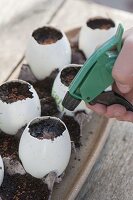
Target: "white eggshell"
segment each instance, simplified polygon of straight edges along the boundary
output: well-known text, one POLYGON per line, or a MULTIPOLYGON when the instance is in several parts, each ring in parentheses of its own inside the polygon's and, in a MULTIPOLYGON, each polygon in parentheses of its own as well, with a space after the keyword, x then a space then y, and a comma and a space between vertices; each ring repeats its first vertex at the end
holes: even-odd
POLYGON ((0 187, 3 181, 4 175, 4 166, 3 161, 1 155, 0 156, 0 187))
POLYGON ((107 30, 103 29, 92 29, 86 25, 88 24, 86 22, 82 27, 80 31, 79 38, 79 49, 83 51, 87 59, 88 58, 89 58, 96 49, 97 48, 101 45, 106 41, 112 37, 116 32, 117 28, 117 24, 115 22, 115 27, 113 27, 107 30))
POLYGON ((6 84, 12 82, 18 82, 28 84, 30 87, 29 91, 31 91, 33 96, 32 98, 28 98, 21 100, 17 100, 17 101, 12 103, 8 103, 4 102, 0 99, 0 129, 4 132, 8 134, 13 135, 17 133, 17 131, 25 125, 34 118, 40 116, 41 112, 40 100, 33 86, 26 82, 21 80, 15 80, 11 81, 8 81, 3 84, 6 84))
POLYGON ((58 74, 54 82, 52 90, 52 96, 53 96, 55 100, 57 105, 58 105, 58 108, 60 112, 64 112, 66 115, 73 116, 75 112, 80 111, 84 111, 88 114, 92 112, 90 109, 88 109, 84 101, 80 101, 82 102, 76 107, 74 111, 70 111, 66 109, 62 106, 62 102, 68 90, 68 87, 64 85, 61 81, 61 78, 60 78, 62 70, 69 67, 82 67, 82 65, 75 64, 72 64, 65 66, 58 74))
POLYGON ((56 137, 53 141, 50 139, 38 139, 30 135, 29 130, 29 128, 30 122, 27 126, 22 135, 19 146, 19 156, 26 171, 33 176, 37 178, 42 178, 49 173, 49 172, 54 171, 56 172, 58 176, 63 173, 63 172, 67 166, 70 158, 71 152, 71 146, 70 137, 67 129, 64 123, 59 119, 54 117, 50 117, 46 116, 47 117, 42 117, 34 119, 31 123, 41 120, 44 120, 50 118, 59 120, 65 127, 65 131, 63 132, 61 136, 56 137))
POLYGON ((71 60, 71 48, 68 40, 64 32, 63 31, 59 31, 62 33, 63 37, 54 43, 45 45, 40 44, 35 40, 33 36, 30 37, 26 52, 26 59, 32 71, 36 78, 40 80, 43 79, 50 74, 53 70, 57 68, 61 69, 64 65, 70 64, 71 60))
POLYGON ((112 89, 112 85, 108 87, 105 89, 105 92, 111 91, 112 89))

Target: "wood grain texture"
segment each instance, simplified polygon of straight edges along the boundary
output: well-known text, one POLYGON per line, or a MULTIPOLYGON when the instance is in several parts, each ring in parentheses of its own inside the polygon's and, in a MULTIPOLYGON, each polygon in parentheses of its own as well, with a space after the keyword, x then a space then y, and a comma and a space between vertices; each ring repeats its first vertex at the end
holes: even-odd
MULTIPOLYGON (((53 17, 62 5, 64 1, 65 0, 56 0, 56 5, 54 0, 44 0, 34 1, 30 0, 26 8, 26 1, 24 5, 23 4, 23 3, 13 0, 15 1, 17 5, 17 9, 14 4, 7 4, 7 8, 9 5, 9 8, 5 10, 14 10, 14 14, 9 14, 9 16, 10 20, 5 18, 5 21, 1 24, 0 29, 0 82, 2 82, 8 78, 12 71, 18 64, 22 58, 23 57, 27 42, 27 40, 29 36, 34 29, 44 25, 48 22, 49 24, 53 17), (20 10, 20 13, 18 10, 16 13, 16 9, 20 10), (22 6, 22 12, 20 8, 20 7, 22 6)), ((9 13, 7 11, 5 14, 4 12, 4 18, 9 13)))
POLYGON ((130 123, 124 122, 120 122, 116 121, 113 126, 110 133, 110 136, 103 150, 99 159, 95 165, 84 185, 76 200, 132 200, 133 198, 133 143, 133 125, 130 123))
POLYGON ((89 18, 99 16, 108 17, 114 19, 115 21, 122 22, 124 26, 126 29, 132 26, 133 24, 133 16, 132 14, 127 12, 114 9, 104 6, 99 5, 86 0, 67 0, 62 8, 53 19, 52 24, 57 25, 67 31, 68 30, 73 28, 76 27, 82 26, 89 18))

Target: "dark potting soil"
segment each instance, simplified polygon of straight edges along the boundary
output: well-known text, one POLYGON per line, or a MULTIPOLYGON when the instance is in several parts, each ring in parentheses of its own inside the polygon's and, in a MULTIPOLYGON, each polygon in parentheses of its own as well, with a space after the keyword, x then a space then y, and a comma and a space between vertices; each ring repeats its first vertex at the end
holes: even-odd
POLYGON ((52 79, 49 77, 45 78, 44 80, 38 81, 34 83, 33 84, 34 89, 36 90, 39 97, 41 100, 43 98, 51 95, 51 91, 53 84, 53 79, 52 79))
POLYGON ((19 143, 15 137, 10 135, 8 135, 4 133, 0 132, 0 155, 3 157, 10 157, 10 156, 15 159, 16 158, 18 158, 18 147, 19 143))
POLYGON ((50 27, 41 27, 43 28, 39 28, 34 31, 32 35, 37 42, 42 45, 45 45, 54 43, 61 39, 63 37, 62 33, 58 30, 54 28, 50 27))
POLYGON ((80 69, 80 67, 75 67, 77 66, 73 67, 68 67, 63 70, 62 70, 61 74, 60 78, 61 76, 61 81, 65 86, 69 86, 72 81, 80 69))
POLYGON ((41 99, 40 103, 41 101, 41 116, 56 116, 59 112, 57 108, 57 106, 55 100, 52 96, 46 96, 48 97, 43 97, 45 98, 41 99))
POLYGON ((80 50, 76 48, 73 48, 72 51, 72 63, 84 64, 84 63, 86 60, 86 58, 83 52, 80 50))
POLYGON ((50 192, 47 185, 42 182, 42 180, 37 179, 28 174, 23 175, 17 174, 10 176, 9 174, 5 173, 4 178, 4 180, 1 187, 0 188, 0 196, 2 199, 3 200, 48 200, 49 198, 50 192))
POLYGON ((103 29, 107 30, 113 27, 115 27, 115 23, 110 19, 102 18, 95 18, 97 19, 94 18, 87 21, 87 26, 91 28, 92 29, 103 29))
POLYGON ((27 83, 13 82, 8 82, 5 84, 1 85, 0 90, 0 99, 4 102, 8 103, 12 103, 17 101, 19 100, 23 100, 27 98, 33 98, 32 92, 28 89, 30 89, 30 85, 25 84, 27 83))
POLYGON ((75 145, 76 148, 79 148, 81 146, 80 137, 80 127, 78 123, 78 122, 75 121, 73 117, 64 115, 62 119, 62 120, 66 125, 70 135, 71 141, 73 141, 75 145))
POLYGON ((40 99, 45 98, 43 97, 51 96, 51 94, 53 83, 55 79, 55 77, 56 77, 58 73, 58 69, 57 69, 53 71, 50 76, 45 78, 44 80, 38 81, 34 83, 33 82, 33 86, 37 92, 40 99))
POLYGON ((52 141, 56 138, 62 135, 62 134, 65 130, 66 129, 64 125, 60 122, 60 120, 48 118, 46 119, 40 120, 36 122, 31 123, 31 126, 30 124, 29 129, 30 135, 39 139, 49 139, 47 140, 51 139, 52 141))

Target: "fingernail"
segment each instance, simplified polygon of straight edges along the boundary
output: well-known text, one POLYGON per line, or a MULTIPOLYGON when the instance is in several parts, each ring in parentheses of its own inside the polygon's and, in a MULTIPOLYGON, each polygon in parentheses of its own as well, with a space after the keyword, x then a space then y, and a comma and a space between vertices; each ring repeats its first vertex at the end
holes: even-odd
POLYGON ((128 93, 131 89, 132 88, 128 85, 121 84, 117 82, 116 84, 117 84, 119 90, 123 93, 128 93))

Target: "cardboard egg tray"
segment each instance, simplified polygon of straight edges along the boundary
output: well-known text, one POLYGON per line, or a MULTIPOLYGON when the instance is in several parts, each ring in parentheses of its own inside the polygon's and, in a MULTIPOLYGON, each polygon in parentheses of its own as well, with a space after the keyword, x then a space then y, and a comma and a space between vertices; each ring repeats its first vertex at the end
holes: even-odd
MULTIPOLYGON (((91 170, 97 159, 105 143, 109 133, 112 124, 112 120, 109 120, 94 113, 93 112, 89 119, 84 122, 82 134, 80 138, 79 137, 80 143, 80 147, 76 148, 72 148, 72 152, 69 164, 67 167, 60 183, 55 183, 54 188, 52 194, 52 200, 74 200, 84 183, 91 170)), ((69 39, 72 49, 72 63, 83 64, 85 60, 84 56, 81 51, 78 50, 78 46, 77 44, 78 40, 79 28, 70 31, 66 33, 69 39)), ((9 182, 8 187, 13 187, 9 192, 8 196, 6 198, 2 198, 3 194, 3 189, 0 189, 0 197, 4 200, 8 200, 12 199, 16 200, 18 199, 21 200, 22 198, 15 197, 15 192, 20 192, 19 189, 22 186, 18 187, 14 181, 19 181, 18 175, 12 180, 6 173, 6 181, 9 182), (10 191, 11 191, 14 196, 14 198, 11 198, 10 191), (15 191, 17 187, 17 191, 15 191)), ((11 79, 16 78, 20 78, 27 81, 32 79, 33 81, 34 77, 26 66, 21 66, 26 62, 22 60, 22 62, 10 78, 11 79)), ((48 194, 47 197, 38 197, 37 194, 41 192, 36 188, 33 188, 30 194, 30 189, 24 192, 24 199, 33 199, 39 200, 44 199, 48 199, 48 194), (34 189, 34 194, 37 196, 32 196, 33 190, 34 189), (27 198, 25 197, 30 196, 27 198)), ((30 179, 32 184, 37 184, 37 180, 35 180, 35 183, 33 183, 32 177, 25 174, 20 182, 23 186, 26 179, 28 184, 30 185, 30 179)), ((8 142, 8 138, 10 140, 14 140, 7 136, 3 139, 3 143, 8 142)), ((39 184, 39 188, 44 187, 39 179, 38 186, 39 184)), ((15 145, 19 146, 18 145, 17 141, 15 145)), ((0 149, 2 146, 0 143, 0 149)), ((42 192, 43 195, 43 191, 42 192)))

